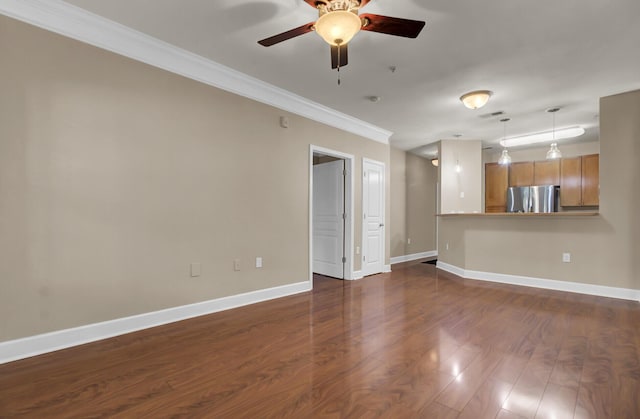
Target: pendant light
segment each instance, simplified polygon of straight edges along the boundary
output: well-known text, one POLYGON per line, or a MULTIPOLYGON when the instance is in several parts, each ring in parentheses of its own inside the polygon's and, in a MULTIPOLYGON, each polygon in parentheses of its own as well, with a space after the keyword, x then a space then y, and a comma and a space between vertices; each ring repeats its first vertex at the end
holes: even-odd
MULTIPOLYGON (((506 147, 502 150, 502 152, 498 162, 501 165, 506 165, 510 164, 512 160, 510 156, 506 147)), ((506 123, 511 120, 509 119, 511 118, 506 118, 499 120, 503 123, 504 129, 504 137, 503 137, 506 141, 506 123)))
POLYGON ((550 160, 557 159, 563 157, 561 153, 557 146, 555 139, 555 113, 561 108, 552 108, 547 110, 547 112, 552 113, 553 117, 553 131, 552 129, 553 137, 553 141, 546 155, 546 159, 550 160))
POLYGON ((557 143, 552 143, 546 155, 546 158, 550 160, 562 158, 562 155, 560 151, 557 147, 557 143))

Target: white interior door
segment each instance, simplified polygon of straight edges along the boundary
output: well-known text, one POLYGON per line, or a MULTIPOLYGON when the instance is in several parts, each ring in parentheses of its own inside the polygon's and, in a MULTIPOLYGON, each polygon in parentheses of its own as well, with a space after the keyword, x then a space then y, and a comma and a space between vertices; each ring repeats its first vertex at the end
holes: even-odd
POLYGON ((373 161, 364 159, 363 162, 363 255, 362 270, 363 276, 379 273, 383 271, 384 259, 384 222, 385 218, 384 211, 385 204, 384 199, 385 177, 385 167, 383 163, 373 161))
POLYGON ((337 278, 344 279, 344 216, 345 212, 344 205, 344 160, 338 160, 313 166, 313 210, 312 214, 313 220, 313 272, 337 278))

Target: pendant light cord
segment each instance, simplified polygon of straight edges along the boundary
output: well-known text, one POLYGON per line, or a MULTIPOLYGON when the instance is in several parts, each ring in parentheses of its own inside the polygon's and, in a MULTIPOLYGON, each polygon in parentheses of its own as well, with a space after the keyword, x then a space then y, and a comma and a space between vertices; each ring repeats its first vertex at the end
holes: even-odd
POLYGON ((504 132, 504 136, 503 137, 505 141, 506 139, 506 125, 507 121, 505 121, 507 120, 503 121, 504 132))

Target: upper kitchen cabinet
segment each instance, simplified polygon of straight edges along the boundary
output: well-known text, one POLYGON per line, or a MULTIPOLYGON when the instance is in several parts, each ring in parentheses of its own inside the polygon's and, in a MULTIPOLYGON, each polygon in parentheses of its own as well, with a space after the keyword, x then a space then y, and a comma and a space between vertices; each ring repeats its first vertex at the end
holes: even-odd
POLYGON ((582 195, 582 206, 599 206, 599 155, 597 154, 584 156, 582 158, 582 183, 581 187, 582 195))
POLYGON ((594 154, 578 157, 561 159, 560 164, 560 184, 561 206, 566 207, 599 206, 599 154, 594 154))
POLYGON ((496 163, 487 163, 485 166, 485 212, 490 213, 499 213, 506 212, 506 192, 508 187, 509 175, 509 166, 496 163))
POLYGON ((529 186, 534 185, 534 163, 530 161, 526 162, 511 163, 509 171, 509 186, 515 187, 522 186, 529 186))
POLYGON ((582 157, 574 157, 572 158, 562 158, 560 163, 561 165, 561 180, 560 184, 561 206, 581 206, 582 200, 582 191, 581 187, 582 183, 582 157))
POLYGON ((534 161, 534 181, 532 185, 560 185, 560 160, 546 160, 542 161, 534 161))

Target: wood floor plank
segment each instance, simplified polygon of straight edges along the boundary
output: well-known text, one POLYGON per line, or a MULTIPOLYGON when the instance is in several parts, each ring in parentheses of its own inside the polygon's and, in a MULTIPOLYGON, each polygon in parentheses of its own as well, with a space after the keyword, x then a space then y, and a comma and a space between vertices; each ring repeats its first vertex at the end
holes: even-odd
POLYGON ((569 336, 564 340, 557 360, 550 378, 550 382, 563 386, 569 386, 573 387, 577 390, 578 389, 588 349, 588 339, 583 336, 569 336))
POLYGON ((614 418, 613 413, 613 401, 612 388, 607 385, 590 382, 588 383, 581 383, 578 393, 577 401, 574 418, 580 419, 614 418))
POLYGON ((536 419, 572 418, 574 416, 578 391, 577 387, 562 386, 554 383, 548 383, 541 401, 535 416, 536 419))
POLYGON ((496 417, 496 419, 523 419, 523 417, 507 410, 502 408, 496 417))
POLYGON ((441 393, 436 400, 438 403, 461 412, 477 391, 488 378, 499 363, 501 359, 501 354, 490 351, 481 354, 474 359, 470 365, 458 374, 455 378, 441 393))
POLYGON ((455 419, 459 416, 459 412, 436 402, 432 402, 423 409, 422 409, 420 413, 420 417, 434 419, 455 419))
POLYGON ((640 418, 640 306, 633 302, 468 280, 420 263, 396 268, 390 273, 371 276, 359 281, 341 281, 315 275, 313 291, 170 324, 0 366, 0 418, 130 418, 134 417, 245 418, 511 418, 556 417, 595 418, 640 418))
POLYGON ((515 384, 528 362, 529 358, 525 358, 504 354, 498 366, 494 370, 491 375, 495 379, 512 384, 515 384))
POLYGON ((458 419, 472 419, 495 418, 500 411, 504 402, 507 398, 514 384, 491 378, 484 381, 464 408, 461 413, 458 419))

